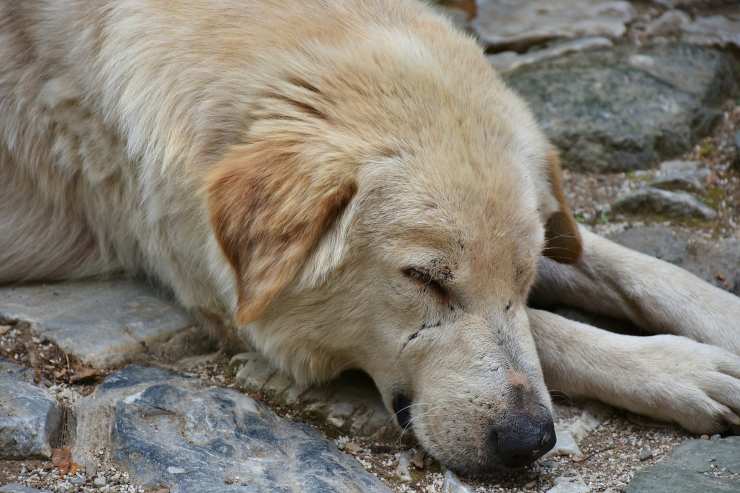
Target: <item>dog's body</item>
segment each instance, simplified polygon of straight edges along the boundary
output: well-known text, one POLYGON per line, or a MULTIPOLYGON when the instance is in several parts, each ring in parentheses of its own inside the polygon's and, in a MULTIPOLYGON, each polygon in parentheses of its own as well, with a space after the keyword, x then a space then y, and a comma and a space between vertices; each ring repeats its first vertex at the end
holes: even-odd
POLYGON ((475 44, 419 3, 397 0, 286 1, 266 0, 77 0, 26 2, 10 0, 0 7, 0 283, 74 278, 123 270, 155 277, 201 318, 236 327, 277 365, 303 383, 324 380, 351 366, 364 369, 375 379, 386 403, 436 457, 459 469, 479 470, 495 463, 517 464, 530 461, 552 445, 550 407, 540 365, 549 384, 566 393, 592 397, 638 412, 678 422, 692 431, 712 432, 740 422, 740 300, 672 266, 614 245, 576 226, 560 190, 557 159, 523 103, 495 75, 475 44), (536 273, 536 297, 627 319, 649 331, 673 335, 640 338, 611 334, 525 306, 536 273))

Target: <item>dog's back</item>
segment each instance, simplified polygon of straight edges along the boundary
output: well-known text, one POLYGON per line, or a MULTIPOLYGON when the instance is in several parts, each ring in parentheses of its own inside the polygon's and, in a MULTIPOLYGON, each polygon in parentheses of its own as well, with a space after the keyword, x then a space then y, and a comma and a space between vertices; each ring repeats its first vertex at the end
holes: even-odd
MULTIPOLYGON (((213 273, 206 267, 208 226, 197 196, 203 169, 244 137, 257 96, 283 75, 285 69, 309 72, 331 68, 331 58, 319 60, 310 51, 313 44, 341 46, 348 58, 367 59, 367 53, 351 53, 354 46, 367 45, 370 38, 382 39, 386 32, 411 32, 441 56, 472 40, 449 37, 449 27, 416 2, 399 0, 273 1, 46 0, 35 2, 5 2, 0 7, 0 138, 0 282, 70 278, 118 270, 145 271, 182 290, 180 300, 187 305, 213 297, 213 273), (193 278, 204 286, 199 293, 193 278)), ((415 45, 387 37, 393 51, 414 51, 415 45)), ((388 60, 367 60, 378 65, 380 74, 388 60)), ((470 70, 461 69, 475 86, 470 70)))

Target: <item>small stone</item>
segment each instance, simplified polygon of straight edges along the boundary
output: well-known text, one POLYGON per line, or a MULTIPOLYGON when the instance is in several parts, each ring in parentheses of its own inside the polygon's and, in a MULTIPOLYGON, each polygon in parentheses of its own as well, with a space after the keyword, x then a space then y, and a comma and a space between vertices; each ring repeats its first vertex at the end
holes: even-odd
POLYGON ((96 487, 101 487, 106 485, 107 481, 105 477, 100 475, 99 475, 94 478, 93 483, 96 487))
POLYGON ((444 482, 442 488, 442 493, 473 493, 473 489, 468 485, 461 481, 451 470, 446 470, 444 477, 444 482))
POLYGON ((691 22, 691 18, 683 12, 678 10, 669 10, 647 24, 644 31, 651 36, 664 36, 679 33, 683 27, 691 22))
POLYGON ((410 482, 412 479, 409 469, 410 464, 409 453, 405 451, 396 454, 396 458, 398 462, 398 465, 395 472, 397 477, 404 482, 410 482))
POLYGON ((699 437, 703 440, 709 440, 710 438, 710 436, 706 434, 703 434, 699 437))
POLYGON ((170 474, 183 474, 187 471, 185 469, 178 467, 171 466, 167 468, 167 472, 170 474))
POLYGON ((714 441, 722 439, 720 434, 713 434, 712 436, 711 434, 710 440, 714 441))
POLYGON ((639 453, 638 457, 640 461, 644 461, 650 458, 654 455, 653 451, 649 448, 645 447, 640 450, 639 453))
POLYGON ((547 490, 547 493, 589 493, 591 490, 583 481, 580 477, 562 477, 562 476, 555 479, 553 487, 547 490))
POLYGON ((619 198, 612 206, 612 210, 619 213, 640 214, 656 214, 676 218, 694 218, 709 220, 716 218, 717 212, 690 194, 683 192, 673 192, 649 187, 632 192, 619 198))

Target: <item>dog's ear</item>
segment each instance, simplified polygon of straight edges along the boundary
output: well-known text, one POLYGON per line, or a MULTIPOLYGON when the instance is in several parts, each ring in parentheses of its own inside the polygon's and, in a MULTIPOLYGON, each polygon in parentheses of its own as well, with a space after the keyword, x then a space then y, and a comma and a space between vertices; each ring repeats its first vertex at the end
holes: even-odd
POLYGON ((576 221, 566 200, 562 187, 562 174, 559 156, 557 149, 551 147, 547 155, 546 170, 546 176, 548 184, 544 192, 547 196, 541 198, 540 202, 542 211, 544 216, 546 245, 544 255, 560 263, 571 264, 577 262, 583 252, 582 241, 576 221))
POLYGON ((295 148, 295 142, 279 143, 266 141, 234 147, 209 173, 206 180, 206 190, 211 223, 216 237, 225 256, 235 271, 238 303, 235 319, 238 324, 244 325, 261 317, 269 305, 296 277, 324 233, 338 217, 357 191, 353 166, 335 161, 318 165, 308 162, 295 148))

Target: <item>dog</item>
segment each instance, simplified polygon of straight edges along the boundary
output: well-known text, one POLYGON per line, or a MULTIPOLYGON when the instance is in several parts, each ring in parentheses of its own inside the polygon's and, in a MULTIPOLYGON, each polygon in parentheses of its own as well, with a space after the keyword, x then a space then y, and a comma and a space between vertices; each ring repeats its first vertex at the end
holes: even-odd
POLYGON ((5 0, 0 10, 0 283, 69 279, 123 272, 151 276, 205 323, 221 324, 259 349, 275 366, 304 384, 325 381, 352 367, 369 373, 401 427, 411 427, 421 446, 448 467, 470 474, 530 464, 555 444, 549 388, 677 423, 694 433, 716 433, 740 422, 740 300, 676 267, 616 245, 577 225, 562 192, 558 154, 538 127, 525 102, 504 85, 473 39, 416 0, 5 0), (638 337, 611 333, 532 308, 533 304, 562 303, 630 321, 653 335, 638 337))

